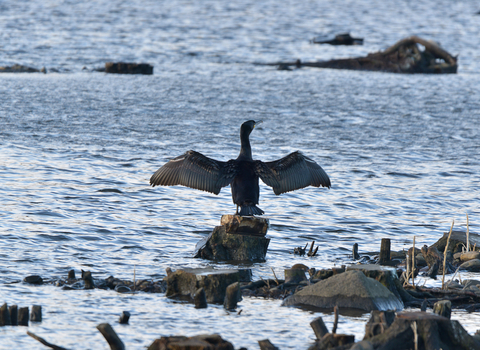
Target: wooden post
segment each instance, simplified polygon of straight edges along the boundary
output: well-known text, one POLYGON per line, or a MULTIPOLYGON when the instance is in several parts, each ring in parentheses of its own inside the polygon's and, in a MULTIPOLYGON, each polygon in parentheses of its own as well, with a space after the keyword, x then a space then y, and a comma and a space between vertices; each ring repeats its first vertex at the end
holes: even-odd
POLYGON ((102 323, 97 326, 97 328, 102 334, 109 344, 111 350, 125 350, 125 348, 124 344, 118 336, 112 327, 107 323, 102 323))
POLYGON ((28 307, 18 308, 18 325, 21 326, 28 326, 29 320, 29 309, 28 307))
POLYGON ((17 305, 11 305, 9 308, 10 319, 12 327, 13 326, 17 326, 18 324, 18 309, 17 305))
POLYGON ((381 243, 381 245, 379 257, 379 264, 382 265, 390 261, 390 249, 391 243, 390 239, 386 238, 382 238, 381 243))
POLYGON ((10 314, 8 308, 8 306, 5 302, 0 308, 0 326, 4 326, 11 325, 10 314))
POLYGON ((42 322, 42 309, 41 305, 33 305, 30 317, 30 321, 35 322, 42 322))
POLYGON ((323 321, 322 317, 317 317, 319 318, 314 319, 310 324, 318 340, 320 340, 324 335, 328 333, 328 330, 323 321))
POLYGON ((358 243, 354 243, 352 250, 352 257, 355 261, 356 260, 360 259, 360 257, 358 253, 358 243))

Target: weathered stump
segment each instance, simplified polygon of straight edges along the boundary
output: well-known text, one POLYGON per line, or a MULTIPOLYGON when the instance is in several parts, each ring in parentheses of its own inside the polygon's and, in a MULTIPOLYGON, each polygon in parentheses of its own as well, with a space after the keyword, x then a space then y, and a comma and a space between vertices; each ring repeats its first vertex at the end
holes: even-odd
POLYGON ((9 314, 8 306, 5 302, 0 308, 0 326, 4 326, 11 325, 10 312, 9 314))
POLYGON ((203 288, 200 288, 195 292, 194 299, 195 308, 199 309, 202 308, 207 308, 208 305, 207 302, 205 291, 203 288))
POLYGON ((18 309, 18 325, 21 326, 28 326, 29 322, 29 308, 27 307, 23 307, 18 309))
POLYGON ((8 308, 9 310, 11 325, 13 326, 17 326, 18 324, 18 309, 17 305, 12 305, 8 308))
POLYGON ((212 260, 235 261, 265 261, 268 246, 270 239, 265 237, 269 223, 268 219, 233 215, 223 215, 221 221, 222 226, 217 226, 210 235, 199 242, 197 244, 195 257, 212 260))
POLYGON ((102 323, 97 326, 97 328, 105 338, 109 345, 111 350, 125 350, 125 348, 124 344, 120 338, 118 336, 110 324, 106 323, 102 323))
POLYGON ((443 300, 436 302, 433 307, 433 311, 434 313, 447 318, 450 319, 451 317, 451 311, 452 305, 451 301, 447 300, 443 300))
POLYGON ((30 316, 30 321, 35 322, 42 322, 42 306, 40 305, 33 305, 32 308, 30 316))
POLYGON ((167 285, 166 297, 181 296, 188 296, 193 297, 199 288, 203 288, 205 292, 208 303, 223 303, 224 301, 227 287, 233 283, 238 282, 248 282, 251 278, 251 269, 240 270, 234 269, 215 270, 210 268, 198 269, 185 269, 172 272, 165 278, 167 285))
POLYGON ((227 287, 225 295, 224 304, 224 308, 228 310, 233 310, 237 307, 237 303, 242 300, 242 297, 239 283, 235 282, 227 287))
POLYGON ((123 311, 119 319, 119 323, 122 324, 128 324, 130 316, 130 312, 126 311, 123 311))
POLYGON ((379 256, 379 264, 382 265, 386 264, 391 260, 390 258, 390 254, 391 240, 387 238, 382 238, 381 241, 381 246, 379 256))
POLYGON ((324 335, 328 333, 328 330, 323 321, 322 317, 317 317, 317 318, 313 320, 310 324, 315 334, 317 339, 319 339, 323 338, 324 335))
POLYGON ((105 65, 105 73, 128 74, 134 74, 153 75, 153 66, 149 64, 141 63, 140 64, 136 63, 114 62, 106 62, 105 65))
POLYGON ((269 339, 259 340, 258 342, 260 349, 261 350, 279 350, 279 348, 275 346, 271 343, 269 339))
POLYGON ((364 340, 366 340, 380 334, 384 333, 390 326, 394 322, 395 316, 395 311, 378 311, 374 310, 376 311, 372 311, 370 318, 365 326, 365 331, 364 340))

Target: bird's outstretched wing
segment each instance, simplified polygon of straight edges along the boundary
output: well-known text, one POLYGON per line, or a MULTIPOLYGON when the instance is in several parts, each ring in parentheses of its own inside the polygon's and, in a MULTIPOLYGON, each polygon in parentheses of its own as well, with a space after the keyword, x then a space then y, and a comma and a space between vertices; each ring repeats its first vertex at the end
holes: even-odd
POLYGON ((329 177, 326 173, 316 162, 297 151, 290 154, 278 160, 270 162, 266 162, 256 161, 256 174, 261 178, 264 183, 273 188, 275 194, 277 195, 309 186, 321 187, 321 186, 330 188, 331 184, 329 177))
POLYGON ((150 183, 153 187, 159 185, 165 186, 180 185, 213 193, 218 194, 222 187, 229 185, 235 176, 237 169, 235 162, 231 160, 227 162, 221 162, 205 156, 200 153, 191 150, 180 156, 172 159, 156 171, 150 179, 150 183))

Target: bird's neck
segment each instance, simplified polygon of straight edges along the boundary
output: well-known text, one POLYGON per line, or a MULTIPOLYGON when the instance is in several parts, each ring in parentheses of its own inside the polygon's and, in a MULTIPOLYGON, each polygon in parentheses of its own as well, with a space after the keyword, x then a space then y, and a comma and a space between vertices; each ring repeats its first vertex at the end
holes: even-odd
POLYGON ((252 156, 252 152, 249 139, 249 135, 245 134, 241 135, 241 148, 240 153, 237 159, 238 160, 242 160, 251 161, 253 160, 252 156))

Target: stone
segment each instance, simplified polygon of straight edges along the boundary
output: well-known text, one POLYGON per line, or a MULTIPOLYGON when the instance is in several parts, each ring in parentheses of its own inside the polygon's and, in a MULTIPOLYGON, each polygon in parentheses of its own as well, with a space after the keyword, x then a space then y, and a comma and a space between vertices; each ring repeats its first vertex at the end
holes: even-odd
POLYGON ((461 264, 459 268, 462 270, 464 270, 472 272, 480 272, 480 259, 474 259, 465 262, 461 264))
POLYGON ((464 288, 466 290, 473 286, 475 286, 480 285, 480 280, 474 280, 466 279, 468 280, 463 280, 464 288))
POLYGON ((30 321, 35 322, 42 322, 42 309, 41 305, 33 305, 32 308, 30 316, 30 321))
POLYGON ((153 75, 153 66, 149 64, 141 63, 140 64, 136 63, 114 62, 106 62, 105 65, 105 73, 128 74, 134 74, 153 75))
POLYGON ((351 350, 374 350, 372 343, 368 342, 370 341, 363 340, 354 344, 350 349, 351 350))
POLYGON ((312 40, 312 43, 317 44, 343 45, 363 45, 364 38, 354 38, 348 33, 337 34, 333 39, 329 39, 321 37, 317 37, 312 40))
POLYGON ((269 339, 259 340, 258 342, 260 349, 261 350, 279 350, 279 348, 275 346, 271 343, 269 339))
POLYGON ((94 281, 92 275, 90 271, 87 271, 81 270, 82 274, 82 279, 84 280, 85 286, 84 284, 84 289, 94 289, 95 287, 94 281))
POLYGON ((447 318, 450 319, 451 317, 451 310, 452 306, 451 301, 447 300, 443 300, 436 302, 433 307, 433 311, 434 313, 447 318))
POLYGON ((43 280, 41 276, 37 275, 33 275, 25 277, 23 281, 26 283, 38 285, 42 285, 43 284, 43 280))
POLYGON ((285 269, 284 271, 285 277, 285 283, 297 284, 303 281, 307 281, 306 275, 305 274, 305 270, 300 268, 293 268, 289 269, 285 269))
POLYGON ((224 304, 224 308, 228 310, 233 310, 237 307, 237 303, 242 300, 242 297, 239 282, 235 282, 227 287, 225 294, 224 304))
POLYGON ((233 344, 221 338, 221 336, 216 334, 212 335, 200 335, 191 337, 181 336, 162 337, 156 340, 149 346, 147 350, 217 350, 234 350, 233 344))
POLYGON ((332 308, 337 305, 340 308, 351 308, 363 310, 369 312, 373 310, 403 310, 403 304, 395 295, 379 282, 371 278, 366 277, 361 271, 352 270, 329 278, 308 286, 284 300, 283 305, 287 306, 303 304, 323 308, 332 308))
POLYGON ((335 349, 349 349, 351 344, 355 343, 355 339, 354 335, 339 334, 333 333, 328 333, 321 339, 316 341, 315 344, 309 347, 308 350, 314 350, 335 349))
POLYGON ((205 292, 208 303, 216 303, 220 304, 224 302, 227 287, 233 283, 238 282, 248 282, 251 278, 251 269, 228 269, 216 270, 212 268, 201 268, 195 269, 188 268, 177 270, 171 273, 165 278, 167 285, 166 297, 181 296, 188 296, 193 297, 199 288, 203 288, 205 292))
POLYGON ((394 350, 415 349, 414 339, 415 339, 414 329, 415 327, 418 341, 418 349, 431 350, 443 349, 444 350, 465 349, 480 350, 480 343, 466 332, 458 321, 452 321, 444 317, 434 314, 423 312, 405 312, 397 314, 395 321, 392 324, 385 332, 368 339, 375 350, 394 350))
POLYGON ((323 280, 332 276, 345 272, 345 268, 344 267, 336 268, 338 267, 334 267, 330 269, 323 269, 315 271, 311 277, 312 280, 323 280))
POLYGON ((253 217, 249 217, 234 215, 223 215, 221 220, 222 226, 215 227, 211 234, 197 243, 195 257, 212 260, 231 261, 265 261, 265 259, 270 239, 265 237, 266 232, 269 224, 268 219, 253 217))
POLYGON ((387 288, 400 300, 405 302, 415 300, 411 295, 407 293, 400 282, 395 268, 385 266, 381 266, 372 264, 361 264, 359 265, 352 265, 347 268, 347 271, 353 271, 351 270, 359 271, 363 272, 366 276, 374 279, 378 281, 387 288))

